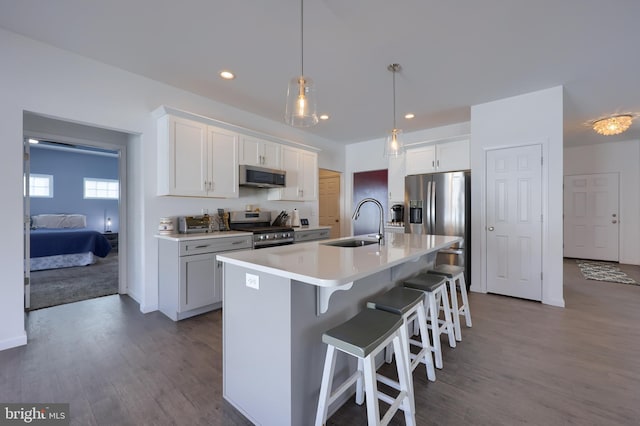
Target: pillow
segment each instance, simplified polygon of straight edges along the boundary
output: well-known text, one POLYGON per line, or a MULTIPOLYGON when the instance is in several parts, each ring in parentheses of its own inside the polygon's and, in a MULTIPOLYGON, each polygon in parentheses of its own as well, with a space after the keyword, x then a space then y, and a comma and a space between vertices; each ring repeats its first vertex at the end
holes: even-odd
POLYGON ((86 216, 79 214, 42 214, 38 215, 32 216, 32 229, 47 228, 86 228, 86 216))

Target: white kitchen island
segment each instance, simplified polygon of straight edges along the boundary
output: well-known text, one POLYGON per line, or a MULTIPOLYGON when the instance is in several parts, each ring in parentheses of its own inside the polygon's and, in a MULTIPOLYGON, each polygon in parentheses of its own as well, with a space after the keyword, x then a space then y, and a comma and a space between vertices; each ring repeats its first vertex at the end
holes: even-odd
MULTIPOLYGON (((223 397, 256 425, 306 425, 314 422, 326 348, 321 339, 323 332, 349 319, 366 306, 367 300, 399 283, 403 279, 431 266, 438 250, 460 241, 461 237, 387 233, 384 245, 374 244, 351 248, 326 245, 352 237, 217 255, 217 259, 224 263, 223 306, 223 397)), ((355 368, 355 363, 343 357, 336 364, 336 383, 341 383, 355 368)), ((346 396, 330 407, 330 414, 346 401, 346 396)))

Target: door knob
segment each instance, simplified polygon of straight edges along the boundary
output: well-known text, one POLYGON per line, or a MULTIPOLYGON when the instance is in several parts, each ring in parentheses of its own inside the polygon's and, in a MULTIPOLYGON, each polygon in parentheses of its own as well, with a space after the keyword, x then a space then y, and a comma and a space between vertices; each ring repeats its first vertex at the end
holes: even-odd
POLYGON ((616 217, 617 216, 614 212, 612 215, 612 217, 616 217))
POLYGON ((488 227, 489 232, 490 231, 494 231, 494 227, 493 226, 489 226, 491 227, 488 227))
POLYGON ((612 223, 615 224, 617 223, 617 220, 613 219, 615 220, 612 220, 612 223))

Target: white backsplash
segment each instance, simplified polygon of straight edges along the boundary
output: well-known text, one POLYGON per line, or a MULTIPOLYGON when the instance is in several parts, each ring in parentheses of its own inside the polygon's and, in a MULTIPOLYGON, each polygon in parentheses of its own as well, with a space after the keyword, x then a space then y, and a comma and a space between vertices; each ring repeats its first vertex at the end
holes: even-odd
POLYGON ((216 215, 219 208, 228 211, 243 211, 249 203, 254 209, 258 208, 262 211, 270 211, 273 220, 281 210, 286 210, 290 215, 294 208, 298 210, 300 218, 307 218, 311 226, 318 226, 318 201, 307 201, 303 202, 267 200, 268 190, 256 188, 240 187, 239 198, 235 199, 222 199, 187 197, 160 197, 160 204, 165 204, 157 212, 158 218, 169 216, 171 217, 201 215, 204 208, 210 216, 216 215))

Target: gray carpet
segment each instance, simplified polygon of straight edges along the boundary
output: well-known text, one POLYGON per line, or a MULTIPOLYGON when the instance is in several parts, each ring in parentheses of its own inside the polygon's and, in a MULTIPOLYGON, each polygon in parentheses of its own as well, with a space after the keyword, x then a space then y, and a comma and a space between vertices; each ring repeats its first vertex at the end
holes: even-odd
POLYGON ((84 300, 118 293, 118 254, 112 252, 105 258, 96 257, 96 261, 93 265, 40 271, 31 272, 31 310, 84 300))

